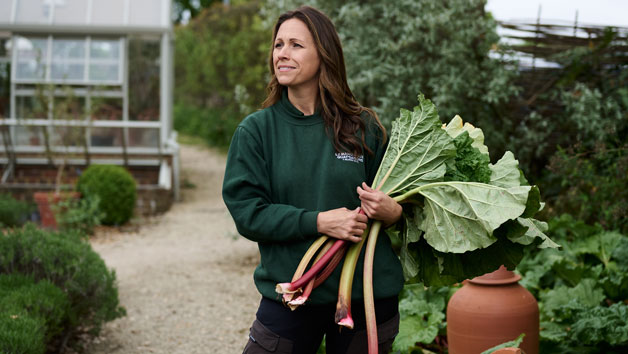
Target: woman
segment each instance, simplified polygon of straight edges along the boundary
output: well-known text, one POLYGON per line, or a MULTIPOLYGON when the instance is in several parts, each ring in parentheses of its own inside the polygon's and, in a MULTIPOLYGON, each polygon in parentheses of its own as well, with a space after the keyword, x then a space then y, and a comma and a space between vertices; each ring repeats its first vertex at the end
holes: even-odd
MULTIPOLYGON (((253 276, 262 298, 244 353, 315 353, 325 334, 327 353, 366 353, 366 334, 363 309, 361 272, 356 272, 352 294, 352 311, 356 327, 340 331, 334 320, 341 266, 319 287, 314 290, 308 303, 294 311, 283 305, 274 290, 277 283, 290 281, 299 261, 313 241, 322 234, 356 243, 365 229, 369 218, 381 220, 387 225, 395 223, 401 216, 401 206, 385 194, 368 187, 374 177, 385 150, 385 130, 372 110, 362 107, 355 99, 347 84, 344 60, 339 38, 332 23, 326 15, 311 7, 303 7, 280 16, 274 28, 270 64, 271 81, 268 86, 269 95, 263 104, 264 109, 250 115, 238 126, 230 146, 223 188, 223 198, 241 235, 258 243, 261 260, 253 276), (360 207, 366 215, 359 213, 360 207)), ((401 266, 391 247, 389 237, 378 237, 373 278, 380 353, 388 351, 398 331, 398 296, 403 284, 401 266)), ((356 266, 361 270, 363 255, 356 266)))

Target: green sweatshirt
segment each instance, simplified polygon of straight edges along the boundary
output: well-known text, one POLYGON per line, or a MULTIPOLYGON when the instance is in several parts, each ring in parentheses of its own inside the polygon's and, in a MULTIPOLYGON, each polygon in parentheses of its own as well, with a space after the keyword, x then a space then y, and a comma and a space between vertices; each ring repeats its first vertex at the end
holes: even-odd
MULTIPOLYGON (((326 131, 322 118, 318 113, 306 117, 289 102, 285 89, 282 99, 274 105, 246 117, 236 130, 229 150, 223 186, 223 199, 233 218, 239 233, 245 237, 258 243, 261 260, 254 273, 255 284, 262 295, 272 299, 281 298, 275 291, 275 284, 290 281, 300 260, 308 248, 319 235, 316 220, 319 212, 342 207, 354 209, 360 205, 356 187, 365 182, 370 185, 377 171, 385 150, 378 138, 381 134, 373 119, 365 114, 367 130, 366 143, 375 154, 356 157, 350 153, 337 153, 326 131)), ((400 292, 404 282, 400 262, 392 249, 389 237, 382 231, 376 246, 373 281, 375 298, 395 296, 400 292)), ((341 266, 338 266, 334 273, 320 286, 314 290, 308 302, 314 304, 331 304, 336 302, 341 266)), ((356 269, 351 298, 362 299, 363 248, 356 269)))

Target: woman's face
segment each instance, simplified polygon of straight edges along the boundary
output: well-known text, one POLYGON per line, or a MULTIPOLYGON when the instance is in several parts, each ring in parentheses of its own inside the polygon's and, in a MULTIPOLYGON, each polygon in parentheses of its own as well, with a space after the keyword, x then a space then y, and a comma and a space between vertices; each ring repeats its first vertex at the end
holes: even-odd
POLYGON ((311 85, 318 86, 318 74, 320 63, 320 59, 313 38, 306 25, 300 20, 292 18, 282 23, 277 33, 274 44, 273 55, 273 61, 275 74, 280 84, 293 89, 311 86, 311 85))

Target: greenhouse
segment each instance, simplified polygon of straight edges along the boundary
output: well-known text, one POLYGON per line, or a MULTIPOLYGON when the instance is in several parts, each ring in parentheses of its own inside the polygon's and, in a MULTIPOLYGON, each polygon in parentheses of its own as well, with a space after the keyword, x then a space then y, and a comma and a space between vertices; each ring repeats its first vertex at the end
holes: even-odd
POLYGON ((0 0, 0 164, 2 190, 27 199, 32 191, 52 189, 61 182, 67 189, 88 164, 112 164, 124 166, 132 173, 138 183, 138 206, 142 212, 164 211, 178 196, 178 147, 172 122, 173 30, 170 13, 172 4, 167 0, 0 0))

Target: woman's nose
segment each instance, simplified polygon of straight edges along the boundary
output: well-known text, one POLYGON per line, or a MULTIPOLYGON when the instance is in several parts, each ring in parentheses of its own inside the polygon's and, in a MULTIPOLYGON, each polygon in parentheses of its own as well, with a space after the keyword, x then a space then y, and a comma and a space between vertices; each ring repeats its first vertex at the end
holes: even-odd
POLYGON ((279 48, 278 53, 277 55, 279 59, 285 59, 289 58, 289 54, 288 50, 286 46, 279 48))

